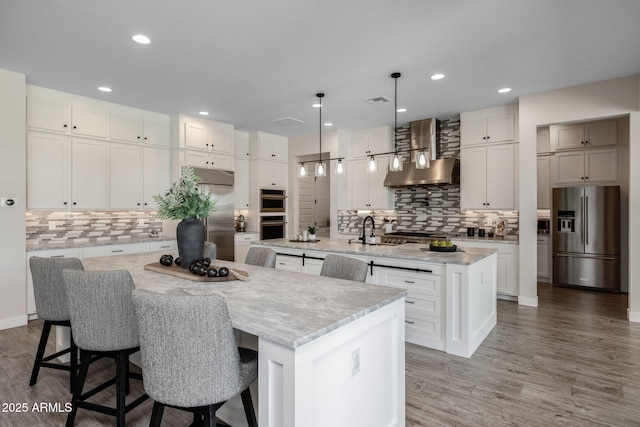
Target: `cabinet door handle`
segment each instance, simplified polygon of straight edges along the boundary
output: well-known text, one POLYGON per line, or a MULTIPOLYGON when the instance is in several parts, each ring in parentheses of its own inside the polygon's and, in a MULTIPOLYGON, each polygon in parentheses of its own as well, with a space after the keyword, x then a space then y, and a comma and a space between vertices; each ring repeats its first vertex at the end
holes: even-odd
POLYGON ((139 136, 137 136, 137 139, 141 139, 141 137, 139 136))
POLYGON ((145 202, 144 205, 147 206, 149 204, 145 202))
POLYGON ((64 203, 63 201, 63 205, 67 206, 65 205, 69 204, 65 201, 64 203))
POLYGON ((170 248, 170 245, 162 245, 161 248, 170 248))
POLYGON ((52 255, 51 258, 63 258, 66 256, 64 255, 52 255))
POLYGON ((405 323, 410 324, 416 324, 414 323, 416 322, 412 321, 405 320, 405 323))
POLYGON ((405 302, 408 304, 415 304, 415 301, 411 301, 407 300, 405 302))
POLYGON ((63 128, 67 128, 68 126, 69 125, 65 124, 64 123, 63 128))
POLYGON ((137 206, 140 206, 140 203, 137 203, 137 206))
POLYGON ((405 283, 412 284, 416 283, 414 281, 406 280, 405 279, 405 283))
POLYGON ((73 205, 77 205, 77 203, 75 202, 73 202, 73 205))
POLYGON ((115 253, 123 252, 123 250, 121 249, 119 250, 113 250, 110 252, 115 253))
POLYGON ((77 125, 76 127, 74 124, 73 129, 77 129, 77 125))
POLYGON ((147 140, 149 138, 145 137, 144 136, 144 140, 147 140))

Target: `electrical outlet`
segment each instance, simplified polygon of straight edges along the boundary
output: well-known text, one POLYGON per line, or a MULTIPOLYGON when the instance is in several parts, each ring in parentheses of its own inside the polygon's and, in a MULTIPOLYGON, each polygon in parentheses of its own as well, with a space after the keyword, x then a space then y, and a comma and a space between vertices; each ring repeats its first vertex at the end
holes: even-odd
POLYGON ((17 205, 17 201, 16 198, 10 197, 4 197, 0 198, 0 207, 12 207, 17 205))
POLYGON ((49 220, 48 225, 49 230, 54 230, 56 229, 56 225, 55 221, 50 221, 49 220))
POLYGON ((145 220, 146 219, 141 218, 139 219, 138 220, 137 225, 141 227, 146 225, 145 220))
POLYGON ((359 348, 351 352, 351 377, 355 376, 360 370, 360 350, 359 348))

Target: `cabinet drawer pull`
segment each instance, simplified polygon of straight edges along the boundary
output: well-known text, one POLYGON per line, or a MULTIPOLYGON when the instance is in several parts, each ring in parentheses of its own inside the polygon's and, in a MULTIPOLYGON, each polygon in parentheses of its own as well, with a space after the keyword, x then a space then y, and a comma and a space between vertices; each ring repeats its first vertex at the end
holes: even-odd
POLYGON ((416 322, 412 321, 405 320, 405 323, 410 324, 416 324, 414 323, 416 322))
POLYGON ((281 262, 280 261, 279 265, 285 265, 285 263, 281 262))
POLYGON ((251 240, 251 237, 245 237, 244 240, 251 240))
POLYGON ((123 252, 123 250, 121 249, 119 250, 113 250, 110 252, 115 253, 123 252))
POLYGON ((66 256, 64 255, 55 255, 51 256, 51 258, 63 258, 66 256))
POLYGON ((161 248, 170 248, 170 245, 162 245, 161 248))
POLYGON ((415 283, 414 281, 406 280, 404 282, 409 284, 413 284, 415 283))
POLYGON ((407 300, 405 302, 408 304, 415 304, 415 301, 411 301, 407 300))

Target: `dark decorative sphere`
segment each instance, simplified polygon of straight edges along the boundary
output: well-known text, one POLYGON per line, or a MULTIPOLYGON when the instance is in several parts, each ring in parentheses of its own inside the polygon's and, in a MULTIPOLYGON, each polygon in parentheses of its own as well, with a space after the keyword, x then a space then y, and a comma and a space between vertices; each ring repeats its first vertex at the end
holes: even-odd
POLYGON ((211 263, 211 259, 207 257, 208 258, 203 258, 201 261, 204 266, 209 267, 211 263))
POLYGON ((227 267, 220 267, 218 271, 219 276, 222 277, 226 277, 229 275, 229 271, 227 267))
POLYGON ((180 266, 181 266, 181 261, 180 257, 177 257, 174 261, 175 265, 180 266))
POLYGON ((207 276, 210 277, 214 277, 218 276, 218 271, 213 267, 209 267, 207 271, 207 276))
POLYGON ((203 266, 198 266, 197 269, 197 273, 199 276, 203 276, 207 275, 207 267, 203 266))

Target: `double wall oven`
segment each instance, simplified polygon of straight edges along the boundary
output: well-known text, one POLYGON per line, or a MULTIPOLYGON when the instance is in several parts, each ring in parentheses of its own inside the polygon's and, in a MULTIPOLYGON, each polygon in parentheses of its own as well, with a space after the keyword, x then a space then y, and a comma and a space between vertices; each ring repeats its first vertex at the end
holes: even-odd
POLYGON ((266 189, 260 189, 260 236, 261 240, 276 239, 284 238, 286 234, 286 194, 284 190, 266 189))

